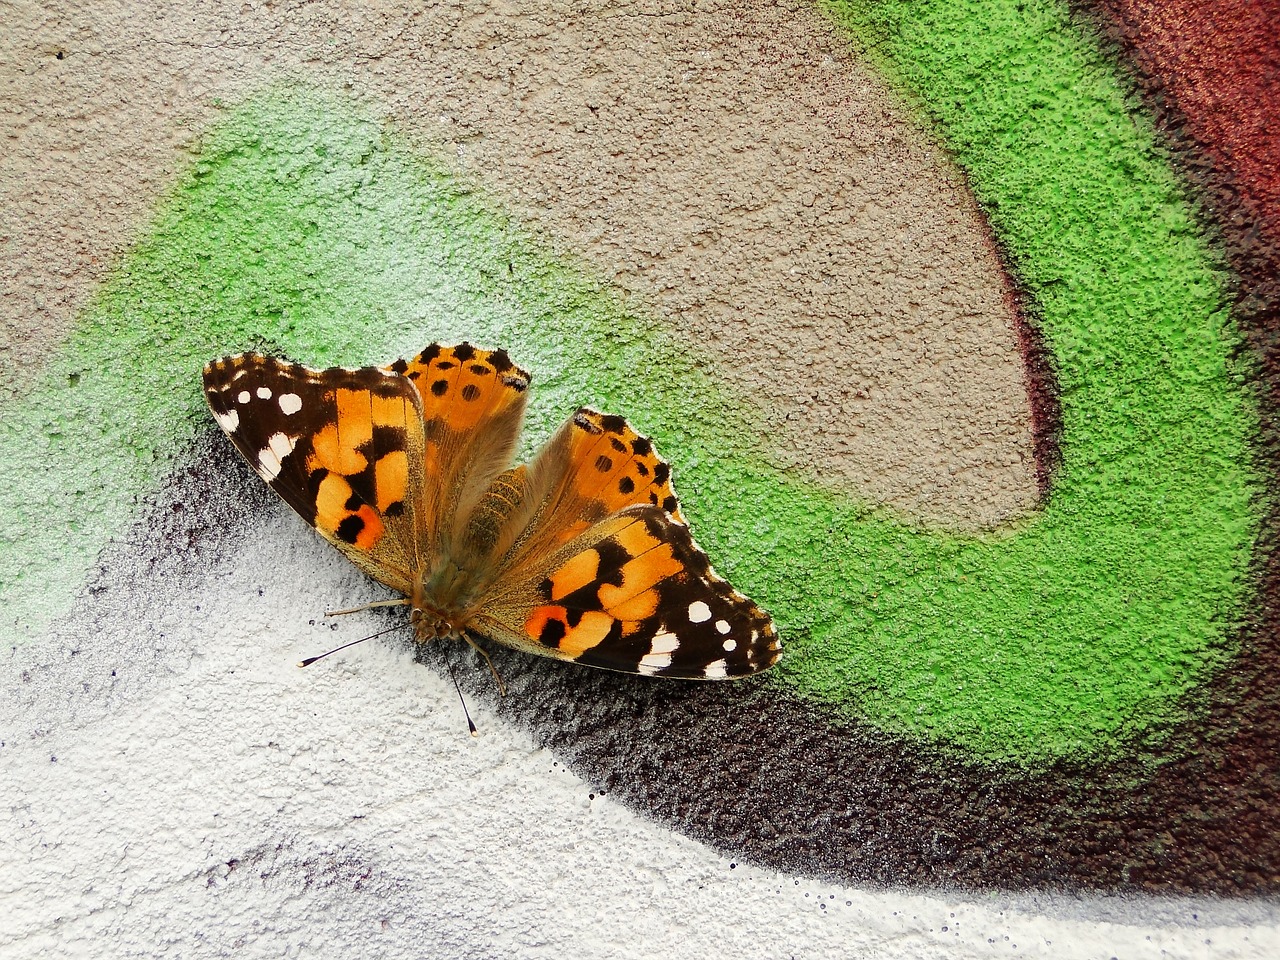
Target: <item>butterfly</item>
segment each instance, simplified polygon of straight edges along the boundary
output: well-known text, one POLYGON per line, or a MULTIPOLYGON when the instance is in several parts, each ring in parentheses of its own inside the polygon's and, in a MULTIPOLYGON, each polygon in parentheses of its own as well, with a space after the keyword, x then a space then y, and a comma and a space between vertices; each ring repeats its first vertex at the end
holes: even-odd
POLYGON ((777 663, 782 649, 770 616, 714 573, 707 556, 692 539, 671 483, 671 468, 623 418, 580 407, 527 464, 512 466, 531 378, 502 352, 462 345, 431 345, 413 358, 378 367, 315 369, 254 353, 236 354, 204 365, 204 392, 215 419, 256 472, 304 519, 360 569, 405 597, 379 605, 408 605, 416 641, 483 637, 528 653, 626 673, 689 679, 730 679, 755 674, 777 663))

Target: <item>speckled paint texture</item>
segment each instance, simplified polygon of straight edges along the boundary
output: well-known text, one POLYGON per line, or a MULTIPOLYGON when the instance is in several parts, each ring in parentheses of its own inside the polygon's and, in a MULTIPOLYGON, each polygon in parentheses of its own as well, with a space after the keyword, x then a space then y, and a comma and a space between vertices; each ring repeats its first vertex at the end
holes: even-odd
POLYGON ((1274 203, 1276 37, 1219 6, 957 2, 642 6, 646 11, 442 6, 175 8, 143 23, 122 2, 76 20, 56 6, 15 6, 6 57, 4 195, 0 588, 9 659, 0 740, 16 827, 0 882, 6 946, 21 955, 107 943, 116 956, 273 951, 271 945, 361 944, 380 936, 386 955, 783 955, 1138 955, 1265 955, 1280 867, 1272 514, 1276 215, 1274 203), (623 414, 660 443, 697 534, 720 570, 774 613, 788 656, 769 676, 733 685, 659 684, 495 651, 507 698, 464 646, 412 651, 393 635, 298 673, 297 658, 396 624, 395 611, 329 623, 319 612, 384 596, 275 502, 212 425, 197 390, 206 358, 251 347, 317 364, 385 362, 436 339, 502 346, 535 374, 525 454, 579 403, 623 414), (485 735, 468 741, 446 665, 457 675, 485 735))

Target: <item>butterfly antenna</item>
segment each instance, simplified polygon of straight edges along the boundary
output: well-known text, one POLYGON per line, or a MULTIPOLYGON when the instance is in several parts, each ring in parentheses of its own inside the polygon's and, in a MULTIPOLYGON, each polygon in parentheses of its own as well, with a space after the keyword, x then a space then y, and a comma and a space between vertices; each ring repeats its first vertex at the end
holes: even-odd
POLYGON ((506 693, 505 684, 487 652, 473 640, 469 634, 463 632, 462 636, 464 640, 484 658, 498 686, 501 695, 505 697, 506 693))
POLYGON ((475 737, 478 736, 478 730, 471 718, 467 709, 464 698, 452 666, 447 660, 446 665, 458 693, 461 705, 468 724, 471 736, 475 737))
POLYGON ((395 630, 402 629, 411 625, 407 623, 401 623, 362 638, 349 642, 320 655, 304 659, 297 664, 298 668, 305 667, 334 653, 339 652, 362 642, 382 636, 395 630))
POLYGON ((360 606, 353 608, 335 611, 325 611, 324 617, 332 617, 352 614, 369 609, 409 605, 411 602, 409 598, 400 598, 396 599, 379 601, 360 606))

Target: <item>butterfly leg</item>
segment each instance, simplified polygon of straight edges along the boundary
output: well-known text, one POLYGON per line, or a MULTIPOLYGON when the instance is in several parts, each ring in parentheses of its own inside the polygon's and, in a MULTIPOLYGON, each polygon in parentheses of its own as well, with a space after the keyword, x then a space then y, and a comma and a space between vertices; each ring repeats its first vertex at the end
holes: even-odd
POLYGON ((487 652, 478 644, 472 638, 468 633, 464 632, 459 635, 483 657, 497 683, 501 695, 505 697, 506 693, 505 684, 487 652))
POLYGON ((335 611, 326 611, 324 616, 329 617, 344 615, 348 615, 370 609, 397 606, 409 605, 411 601, 407 598, 394 599, 375 602, 353 608, 335 611))

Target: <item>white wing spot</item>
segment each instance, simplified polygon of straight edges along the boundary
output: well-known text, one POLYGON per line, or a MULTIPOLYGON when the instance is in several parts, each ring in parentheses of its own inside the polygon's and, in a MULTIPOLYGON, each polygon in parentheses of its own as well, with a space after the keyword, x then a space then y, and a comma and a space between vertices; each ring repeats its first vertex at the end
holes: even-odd
POLYGON ((288 436, 282 433, 276 433, 269 439, 268 444, 274 453, 282 460, 291 453, 295 446, 297 438, 288 436))
POLYGON ((727 652, 733 652, 737 647, 737 642, 732 638, 728 638, 723 641, 722 647, 727 652))
POLYGON ((276 433, 269 439, 266 447, 258 452, 258 473, 269 481, 274 480, 281 470, 281 461, 291 453, 296 443, 296 438, 290 437, 283 433, 276 433))
POLYGON ((708 679, 723 679, 727 676, 726 661, 722 659, 708 664, 704 669, 704 676, 708 679))
POLYGON ((651 643, 650 655, 665 654, 669 654, 675 651, 679 646, 679 639, 675 634, 665 631, 655 635, 651 643))
POLYGON ((240 404, 246 404, 250 401, 251 397, 250 393, 246 390, 243 390, 238 393, 237 400, 240 404))
POLYGON ((659 670, 670 666, 671 662, 671 656, 665 653, 661 654, 650 653, 641 658, 638 665, 638 669, 641 674, 648 675, 652 675, 659 670))
POLYGON ((278 403, 282 412, 286 415, 292 415, 298 412, 302 406, 301 398, 297 394, 291 393, 281 395, 278 399, 278 403))
POLYGON ((238 413, 234 408, 224 413, 215 415, 216 420, 225 432, 232 433, 236 430, 239 424, 239 420, 238 413))
POLYGON ((272 395, 272 391, 266 386, 257 387, 256 393, 259 398, 265 400, 270 399, 272 395))
POLYGON ((712 615, 709 606, 701 600, 697 600, 690 604, 688 610, 688 614, 690 622, 695 623, 701 623, 711 618, 712 615))
POLYGON ((730 624, 726 621, 722 619, 716 621, 715 626, 716 630, 723 635, 729 633, 731 629, 730 624))

